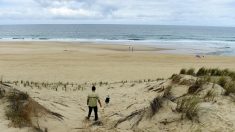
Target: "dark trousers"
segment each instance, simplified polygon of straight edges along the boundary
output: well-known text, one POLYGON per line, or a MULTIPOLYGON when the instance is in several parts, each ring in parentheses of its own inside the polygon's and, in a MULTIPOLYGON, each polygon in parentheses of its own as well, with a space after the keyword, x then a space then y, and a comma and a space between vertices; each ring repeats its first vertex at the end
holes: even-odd
POLYGON ((93 109, 94 109, 95 119, 96 120, 98 120, 98 110, 97 106, 93 107, 91 107, 89 106, 88 119, 89 119, 93 109))

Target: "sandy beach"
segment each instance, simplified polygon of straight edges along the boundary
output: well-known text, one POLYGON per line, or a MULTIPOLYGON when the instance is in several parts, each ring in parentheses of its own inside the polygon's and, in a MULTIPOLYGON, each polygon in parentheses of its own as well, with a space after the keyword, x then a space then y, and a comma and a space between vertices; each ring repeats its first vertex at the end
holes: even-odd
POLYGON ((195 68, 197 71, 199 67, 216 68, 235 70, 235 57, 217 56, 206 56, 203 58, 198 58, 193 55, 168 54, 158 53, 158 51, 164 51, 165 49, 149 46, 134 46, 133 52, 129 50, 129 45, 105 44, 100 44, 88 42, 46 42, 0 42, 0 74, 4 80, 0 84, 0 127, 2 131, 17 132, 39 131, 48 132, 130 132, 136 131, 141 132, 163 131, 168 132, 209 131, 235 131, 234 92, 225 96, 226 89, 217 84, 208 81, 201 84, 198 91, 193 94, 188 92, 191 87, 197 84, 199 77, 187 75, 177 75, 170 78, 173 73, 179 73, 180 69, 185 68, 195 68), (103 105, 99 110, 99 122, 93 122, 93 113, 90 121, 86 120, 88 110, 86 103, 87 96, 91 91, 91 85, 97 86, 97 92, 103 105), (9 105, 13 105, 18 102, 25 102, 19 104, 27 116, 28 126, 22 127, 15 127, 13 120, 17 117, 13 114, 6 114, 10 109, 9 105), (192 118, 187 116, 183 117, 185 112, 184 109, 191 109, 196 107, 180 108, 179 102, 184 99, 195 102, 194 98, 198 98, 196 113, 192 118), (108 94, 111 99, 109 104, 105 105, 104 100, 108 94), (9 98, 16 98, 16 102, 13 104, 9 98), (18 96, 24 96, 20 101, 18 96))
POLYGON ((195 55, 164 54, 157 51, 165 50, 151 46, 134 46, 134 52, 129 51, 129 45, 107 44, 99 44, 88 42, 28 42, 24 42, 0 42, 0 74, 4 79, 11 80, 24 80, 47 81, 73 81, 77 82, 96 81, 113 81, 130 80, 147 79, 166 78, 174 73, 178 73, 181 68, 194 68, 196 69, 203 66, 217 68, 228 68, 235 71, 235 57, 217 56, 206 56, 200 59, 195 57, 195 55))

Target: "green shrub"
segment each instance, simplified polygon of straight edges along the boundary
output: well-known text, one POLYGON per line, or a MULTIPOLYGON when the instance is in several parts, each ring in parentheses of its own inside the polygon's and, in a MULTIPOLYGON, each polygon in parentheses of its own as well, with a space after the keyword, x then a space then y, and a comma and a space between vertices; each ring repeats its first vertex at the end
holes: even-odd
POLYGON ((217 83, 222 87, 226 87, 225 86, 228 81, 226 78, 227 77, 221 76, 223 77, 220 77, 217 83))
POLYGON ((235 72, 230 72, 229 75, 234 82, 235 80, 235 72))
POLYGON ((208 69, 208 73, 212 76, 221 76, 222 75, 222 71, 217 68, 211 68, 213 69, 208 69))
POLYGON ((212 80, 211 76, 205 75, 206 76, 202 76, 200 79, 203 83, 207 83, 207 84, 214 81, 212 80))
POLYGON ((189 75, 195 75, 195 69, 193 68, 189 68, 191 69, 187 70, 186 74, 189 75))
POLYGON ((186 74, 186 69, 181 69, 180 72, 180 74, 186 74))
POLYGON ((230 72, 228 69, 224 69, 223 71, 222 69, 222 75, 224 76, 228 76, 230 72))
POLYGON ((207 75, 207 70, 203 67, 201 68, 200 68, 196 74, 198 76, 202 76, 207 75))

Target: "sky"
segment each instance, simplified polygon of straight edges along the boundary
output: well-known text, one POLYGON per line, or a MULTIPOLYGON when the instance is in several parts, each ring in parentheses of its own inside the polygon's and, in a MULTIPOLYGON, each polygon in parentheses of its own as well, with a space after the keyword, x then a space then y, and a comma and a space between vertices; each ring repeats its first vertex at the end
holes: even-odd
POLYGON ((0 0, 0 24, 140 24, 163 25, 188 25, 211 26, 235 26, 235 0, 0 0))

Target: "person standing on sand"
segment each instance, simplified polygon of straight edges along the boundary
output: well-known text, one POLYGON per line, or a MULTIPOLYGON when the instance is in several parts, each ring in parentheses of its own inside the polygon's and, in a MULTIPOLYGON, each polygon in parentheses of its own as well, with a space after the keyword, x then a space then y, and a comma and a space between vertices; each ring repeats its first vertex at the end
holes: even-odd
POLYGON ((89 94, 87 98, 87 103, 89 110, 87 119, 89 120, 91 114, 93 109, 94 109, 95 119, 96 122, 98 119, 98 111, 97 102, 99 103, 100 107, 102 107, 101 102, 98 95, 95 91, 96 91, 96 87, 94 86, 92 86, 92 93, 89 94))

